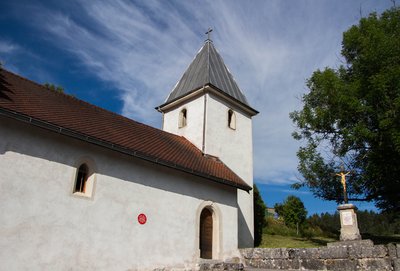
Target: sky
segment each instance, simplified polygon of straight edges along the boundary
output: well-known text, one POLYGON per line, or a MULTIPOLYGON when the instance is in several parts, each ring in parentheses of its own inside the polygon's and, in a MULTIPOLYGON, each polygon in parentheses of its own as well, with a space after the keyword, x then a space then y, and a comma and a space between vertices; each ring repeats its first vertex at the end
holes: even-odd
MULTIPOLYGON (((327 67, 337 68, 344 63, 340 53, 343 32, 371 12, 380 13, 393 5, 391 0, 281 0, 223 1, 219 0, 185 1, 123 1, 119 0, 107 1, 57 1, 3 0, 0 4, 0 60, 5 68, 39 83, 49 82, 63 87, 67 93, 93 104, 157 128, 161 128, 161 114, 153 108, 162 104, 207 38, 205 33, 210 26, 213 30, 211 39, 251 106, 260 112, 253 120, 254 178, 267 205, 271 206, 282 201, 289 195, 296 195, 304 202, 309 214, 336 211, 336 203, 317 199, 306 189, 296 191, 289 187, 301 177, 297 170, 296 152, 301 144, 290 136, 296 128, 288 116, 290 112, 301 109, 301 96, 307 92, 306 81, 315 70, 327 67)), ((375 209, 371 203, 356 203, 360 209, 375 209)))

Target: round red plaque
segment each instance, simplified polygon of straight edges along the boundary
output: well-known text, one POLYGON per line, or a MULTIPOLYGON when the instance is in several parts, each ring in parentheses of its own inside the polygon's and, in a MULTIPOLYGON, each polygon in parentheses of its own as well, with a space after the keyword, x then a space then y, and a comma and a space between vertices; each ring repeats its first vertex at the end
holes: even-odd
POLYGON ((138 217, 138 222, 142 225, 146 223, 147 219, 146 215, 142 213, 143 214, 139 214, 138 217))

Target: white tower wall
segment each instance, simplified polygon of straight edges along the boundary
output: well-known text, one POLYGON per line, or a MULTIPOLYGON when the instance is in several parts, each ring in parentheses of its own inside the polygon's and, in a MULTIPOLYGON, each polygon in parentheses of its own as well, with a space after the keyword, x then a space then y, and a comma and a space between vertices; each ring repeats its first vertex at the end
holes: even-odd
MULTIPOLYGON (((207 95, 207 99, 205 148, 205 153, 219 157, 226 165, 230 168, 250 186, 253 187, 253 160, 252 137, 252 121, 250 116, 231 105, 214 95, 207 95), (228 125, 228 109, 233 110, 236 117, 236 129, 231 129, 228 125)), ((239 208, 238 221, 238 237, 239 247, 253 247, 254 233, 253 191, 248 192, 238 189, 238 204, 239 208)))
MULTIPOLYGON (((206 154, 218 157, 223 162, 230 168, 250 186, 253 187, 253 161, 252 138, 252 121, 250 115, 241 110, 239 106, 225 100, 209 92, 203 92, 203 94, 189 100, 181 102, 171 109, 164 111, 163 118, 163 130, 169 132, 185 137, 206 154), (187 109, 187 125, 179 129, 179 115, 182 109, 187 109), (228 110, 232 109, 236 119, 236 129, 230 128, 228 124, 228 110)), ((248 192, 238 189, 238 247, 253 247, 254 234, 253 209, 253 191, 248 192)))
POLYGON ((178 106, 163 114, 163 130, 177 135, 183 136, 193 143, 198 149, 202 150, 203 140, 203 133, 202 133, 204 122, 204 95, 199 97, 191 100, 178 106), (183 127, 179 128, 179 115, 183 108, 187 110, 187 125, 183 127))

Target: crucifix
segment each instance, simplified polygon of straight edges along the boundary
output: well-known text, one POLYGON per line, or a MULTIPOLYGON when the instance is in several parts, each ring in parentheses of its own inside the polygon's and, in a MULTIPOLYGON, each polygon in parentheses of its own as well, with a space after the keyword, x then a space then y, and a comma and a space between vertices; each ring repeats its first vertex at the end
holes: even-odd
POLYGON ((207 34, 207 38, 208 36, 207 40, 211 40, 211 33, 213 30, 210 26, 205 34, 207 34))
POLYGON ((343 187, 344 199, 344 203, 347 204, 348 202, 347 192, 346 185, 346 176, 350 174, 350 172, 345 173, 344 171, 344 167, 342 164, 341 168, 341 172, 337 173, 336 176, 340 176, 341 178, 341 182, 343 187))

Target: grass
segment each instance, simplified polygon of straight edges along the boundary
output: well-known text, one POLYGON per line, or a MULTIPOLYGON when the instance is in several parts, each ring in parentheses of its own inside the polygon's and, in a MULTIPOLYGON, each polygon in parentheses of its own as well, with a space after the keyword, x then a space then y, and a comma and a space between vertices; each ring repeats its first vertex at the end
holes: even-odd
MULTIPOLYGON (((309 227, 301 229, 302 236, 296 236, 296 229, 293 229, 286 226, 282 220, 269 217, 267 219, 267 225, 263 230, 262 242, 259 247, 270 248, 304 248, 321 247, 326 246, 327 243, 339 241, 339 236, 332 233, 323 232, 319 227, 309 227)), ((368 239, 372 240, 374 244, 379 245, 379 244, 400 243, 400 234, 390 235, 384 235, 382 236, 365 233, 361 233, 362 239, 368 239)))
MULTIPOLYGON (((326 246, 327 243, 334 242, 339 241, 332 238, 324 237, 320 237, 304 238, 300 237, 286 236, 271 234, 267 234, 263 234, 262 242, 259 247, 264 248, 304 248, 321 247, 326 246)), ((400 243, 400 235, 384 236, 376 236, 364 234, 362 237, 364 239, 371 239, 376 245, 381 244, 396 243, 400 243)))
POLYGON ((307 238, 289 236, 275 235, 267 234, 263 234, 262 242, 259 247, 270 248, 308 248, 326 246, 326 243, 338 241, 332 238, 320 237, 315 237, 307 239, 307 238))

